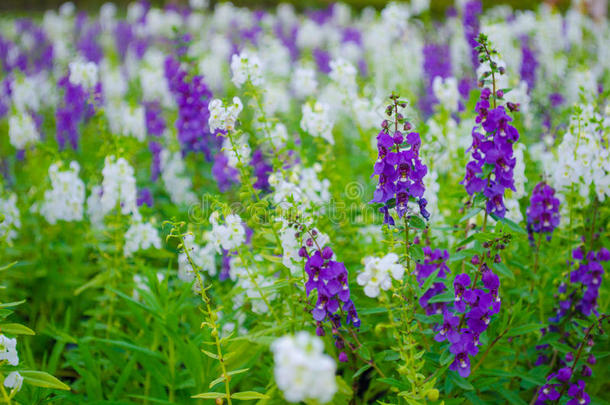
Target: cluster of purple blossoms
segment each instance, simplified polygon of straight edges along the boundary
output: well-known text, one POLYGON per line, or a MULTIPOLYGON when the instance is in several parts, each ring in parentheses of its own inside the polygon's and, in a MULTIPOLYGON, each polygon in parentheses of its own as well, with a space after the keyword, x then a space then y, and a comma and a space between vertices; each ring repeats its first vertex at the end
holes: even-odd
POLYGON ((430 214, 426 210, 427 201, 423 197, 425 189, 423 179, 427 172, 427 166, 420 161, 419 154, 421 140, 419 134, 415 132, 408 132, 406 137, 397 129, 401 124, 403 131, 409 131, 412 127, 398 111, 398 107, 405 108, 407 103, 399 101, 397 96, 390 96, 395 102, 387 107, 386 112, 388 116, 394 115, 394 121, 383 120, 382 129, 377 136, 378 158, 374 166, 373 176, 378 176, 379 180, 371 203, 383 203, 384 205, 380 210, 384 215, 384 223, 394 226, 394 221, 389 212, 394 202, 398 216, 402 218, 409 209, 408 205, 411 200, 417 201, 420 213, 424 218, 428 219, 430 214), (393 125, 395 129, 389 129, 393 125))
POLYGON ((266 162, 264 158, 263 151, 257 148, 254 152, 250 163, 254 170, 254 174, 256 177, 256 181, 253 185, 254 188, 265 191, 269 191, 270 187, 269 180, 268 182, 269 175, 272 171, 272 167, 266 162))
POLYGON ((544 182, 540 182, 534 188, 530 200, 530 205, 527 210, 527 228, 529 236, 531 242, 533 242, 533 233, 546 233, 549 241, 553 232, 560 222, 560 213, 559 211, 560 203, 559 199, 555 197, 555 190, 549 185, 544 182))
POLYGON ((424 115, 429 117, 433 112, 433 107, 438 101, 435 96, 433 90, 433 84, 435 77, 439 76, 444 79, 452 76, 451 63, 451 52, 448 44, 439 44, 429 43, 424 46, 422 51, 424 60, 423 65, 423 69, 426 79, 426 87, 422 96, 419 101, 419 105, 424 115))
POLYGON ((213 95, 205 83, 202 76, 196 75, 189 78, 186 70, 182 68, 180 62, 171 56, 168 56, 165 61, 165 73, 169 86, 178 106, 178 117, 175 123, 178 134, 178 138, 184 151, 203 152, 209 161, 212 157, 210 146, 216 144, 215 135, 210 132, 208 124, 209 114, 208 105, 213 95))
POLYGON ((503 199, 505 189, 509 188, 515 191, 513 175, 516 160, 513 155, 513 145, 519 138, 518 130, 508 123, 513 120, 506 112, 502 105, 490 110, 490 103, 491 89, 483 88, 481 92, 481 97, 476 106, 476 123, 481 125, 485 133, 479 132, 479 125, 475 126, 472 131, 473 142, 469 149, 473 159, 467 164, 465 179, 461 182, 470 196, 481 191, 487 199, 486 209, 488 213, 493 214, 501 218, 505 217, 506 210, 503 199))
POLYGON ((18 35, 22 38, 30 36, 32 44, 31 48, 21 51, 22 56, 26 62, 26 68, 22 70, 29 74, 35 74, 44 70, 50 71, 53 65, 53 59, 54 53, 52 44, 49 40, 44 30, 29 19, 22 19, 17 21, 16 26, 18 35))
MULTIPOLYGON (((591 251, 586 254, 586 260, 582 246, 572 252, 572 258, 579 262, 578 267, 570 273, 569 282, 575 285, 580 284, 571 294, 567 295, 566 299, 561 301, 556 316, 553 320, 558 322, 570 309, 574 304, 574 309, 588 317, 592 313, 597 314, 597 301, 603 278, 604 270, 601 262, 610 261, 610 251, 603 247, 597 252, 591 251), (578 298, 580 293, 582 293, 582 297, 578 298)), ((559 293, 567 294, 567 287, 565 283, 562 283, 559 288, 559 293)))
POLYGON ((479 17, 482 11, 482 4, 480 0, 470 0, 464 5, 463 12, 463 23, 464 33, 467 43, 471 46, 472 50, 471 59, 475 69, 478 67, 479 63, 478 53, 474 48, 478 45, 477 40, 480 28, 479 17))
POLYGON ((77 149, 79 136, 79 125, 85 120, 93 116, 95 105, 101 104, 102 91, 101 84, 99 81, 94 88, 89 91, 85 90, 81 85, 75 85, 70 82, 68 74, 58 81, 58 86, 64 90, 62 103, 57 109, 55 114, 56 118, 56 135, 58 144, 60 149, 64 149, 66 141, 68 140, 73 149, 77 149))
POLYGON ((311 238, 306 238, 304 247, 299 250, 300 257, 306 258, 305 271, 309 278, 305 285, 307 297, 315 289, 318 294, 317 301, 312 312, 313 318, 320 323, 328 318, 335 328, 341 326, 340 311, 345 312, 347 324, 352 323, 356 328, 361 325, 354 305, 350 297, 350 291, 348 283, 348 273, 344 264, 333 260, 334 253, 329 246, 314 250, 312 254, 308 253, 307 248, 313 247, 315 241, 311 238))
MULTIPOLYGON (((451 272, 446 263, 449 258, 449 254, 447 250, 443 250, 437 249, 433 250, 428 246, 423 246, 424 260, 416 264, 415 272, 420 288, 425 283, 426 279, 436 272, 436 277, 443 279, 451 272)), ((420 305, 425 311, 427 315, 440 314, 446 312, 446 302, 431 303, 429 301, 435 296, 441 294, 447 290, 444 282, 435 282, 420 298, 420 305)))
POLYGON ((216 153, 214 157, 214 162, 212 167, 211 172, 215 179, 217 183, 218 187, 221 192, 228 190, 233 183, 239 182, 239 171, 235 168, 229 165, 229 160, 227 156, 223 153, 216 153))
MULTIPOLYGON (((470 356, 474 356, 478 353, 479 337, 489 326, 492 316, 500 311, 501 303, 499 292, 500 281, 498 276, 483 262, 479 268, 482 283, 484 288, 476 288, 477 277, 472 283, 469 275, 465 273, 459 274, 454 280, 454 292, 455 296, 454 305, 455 313, 453 314, 448 311, 444 311, 444 320, 436 338, 437 341, 442 341, 446 338, 451 344, 450 351, 455 357, 450 369, 458 372, 460 376, 467 377, 470 373, 470 356), (461 312, 462 316, 458 321, 456 314, 461 312), (466 325, 463 325, 465 319, 466 325)), ((479 257, 475 256, 472 262, 479 262, 479 257)))
MULTIPOLYGON (((546 379, 548 381, 538 389, 535 405, 543 405, 556 403, 561 398, 567 386, 567 394, 570 399, 566 403, 566 405, 586 405, 590 403, 590 397, 585 391, 586 385, 583 380, 579 380, 575 383, 569 383, 574 373, 574 365, 570 366, 568 365, 576 360, 570 351, 565 356, 565 361, 562 361, 563 367, 557 371, 549 374, 546 379)), ((581 371, 582 376, 587 377, 592 376, 592 371, 589 365, 583 364, 581 371)), ((596 360, 594 356, 590 355, 587 360, 588 364, 595 364, 596 360)))
POLYGON ((536 73, 538 65, 538 62, 534 51, 529 45, 528 37, 526 35, 522 40, 522 44, 521 48, 522 56, 521 68, 520 69, 521 79, 527 83, 528 87, 528 92, 532 91, 536 83, 536 73))

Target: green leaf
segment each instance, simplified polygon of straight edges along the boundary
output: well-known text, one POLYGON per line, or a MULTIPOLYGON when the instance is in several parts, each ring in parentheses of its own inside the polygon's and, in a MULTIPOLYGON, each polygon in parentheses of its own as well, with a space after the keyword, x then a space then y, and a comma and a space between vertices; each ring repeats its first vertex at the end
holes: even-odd
POLYGON ((356 371, 352 377, 353 379, 359 376, 367 370, 371 368, 372 366, 367 364, 356 371))
POLYGON ((455 300, 454 293, 449 291, 444 293, 433 296, 428 302, 431 303, 447 302, 451 302, 455 300))
POLYGON ((452 362, 453 358, 453 354, 448 350, 446 350, 441 354, 440 359, 440 361, 439 359, 441 366, 444 366, 452 362))
POLYGON ((31 385, 39 387, 46 388, 64 390, 70 390, 70 387, 59 380, 53 376, 47 373, 41 371, 29 370, 19 370, 19 372, 23 378, 25 382, 31 385))
POLYGON ((242 400, 263 399, 269 399, 270 397, 265 394, 260 393, 255 391, 242 391, 244 392, 240 392, 231 394, 231 398, 233 399, 242 400))
POLYGON ((426 223, 420 217, 416 216, 412 216, 409 220, 409 225, 410 227, 423 230, 426 229, 426 223))
POLYGON ((226 393, 214 392, 209 392, 205 393, 201 393, 190 397, 193 398, 209 399, 226 398, 226 393))
POLYGON ((376 380, 398 388, 402 390, 409 390, 411 389, 410 385, 397 380, 392 378, 379 378, 376 380))
POLYGON ((0 324, 0 332, 5 334, 22 335, 35 335, 34 331, 23 325, 15 323, 8 323, 6 324, 0 324))
POLYGON ((22 304, 26 302, 26 300, 22 300, 20 301, 12 302, 8 303, 4 303, 0 304, 0 308, 8 308, 17 306, 22 304))
POLYGON ((502 387, 498 387, 497 389, 500 394, 506 399, 507 399, 510 404, 518 404, 527 405, 527 402, 525 401, 521 398, 515 393, 507 390, 502 387))
POLYGON ((492 217, 495 221, 500 222, 508 226, 508 228, 512 230, 514 232, 520 234, 527 235, 527 232, 516 223, 513 221, 507 218, 500 218, 495 215, 496 214, 491 214, 492 217))
POLYGON ((478 214, 482 209, 483 208, 477 207, 470 209, 459 221, 459 223, 465 222, 466 221, 478 214))
POLYGON ((492 268, 498 272, 499 274, 512 280, 515 280, 515 277, 512 271, 507 267, 505 263, 501 262, 499 263, 494 263, 492 264, 492 268))
MULTIPOLYGON (((214 380, 209 384, 209 387, 210 389, 215 385, 225 380, 225 376, 223 375, 214 380)), ((240 374, 245 372, 249 370, 249 368, 244 368, 246 369, 241 369, 228 372, 227 374, 230 376, 240 374)))
POLYGON ((506 336, 508 337, 522 335, 535 331, 538 331, 543 328, 546 327, 546 324, 534 323, 529 323, 531 324, 526 324, 522 325, 512 328, 507 332, 506 336))
POLYGON ((420 297, 428 290, 436 279, 437 275, 441 268, 437 268, 433 273, 426 278, 426 280, 422 286, 419 290, 420 291, 419 293, 420 297))
POLYGON ((454 384, 463 389, 469 391, 474 390, 474 388, 471 383, 470 383, 465 379, 461 377, 455 372, 450 372, 449 377, 454 384))

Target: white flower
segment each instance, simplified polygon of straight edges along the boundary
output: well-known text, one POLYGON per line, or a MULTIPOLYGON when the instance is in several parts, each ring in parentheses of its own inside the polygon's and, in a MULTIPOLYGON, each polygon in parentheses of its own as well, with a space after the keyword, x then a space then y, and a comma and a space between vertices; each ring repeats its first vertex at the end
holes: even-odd
POLYGON ((306 67, 297 67, 294 72, 292 76, 291 86, 294 93, 297 98, 302 99, 314 94, 316 91, 318 84, 316 77, 316 73, 314 69, 306 67))
POLYGON ((10 143, 17 149, 23 149, 30 144, 38 142, 40 138, 37 128, 34 121, 29 113, 25 112, 13 115, 9 118, 9 135, 10 143))
POLYGON ((196 266, 205 271, 211 276, 215 276, 217 272, 215 260, 215 246, 211 243, 201 246, 194 242, 194 237, 192 234, 188 234, 183 237, 183 252, 179 254, 178 262, 179 266, 178 277, 182 280, 188 282, 192 282, 195 277, 194 270, 189 261, 189 256, 195 266, 196 266))
POLYGON ((20 391, 21 388, 23 383, 23 378, 19 372, 14 371, 10 373, 9 373, 5 379, 4 380, 4 386, 8 388, 11 388, 16 392, 20 391))
POLYGON ((136 200, 136 181, 134 175, 134 170, 124 158, 115 159, 115 156, 107 156, 105 160, 105 165, 102 171, 103 176, 101 201, 102 211, 106 214, 113 210, 119 203, 120 209, 123 215, 131 214, 138 215, 136 200))
POLYGON ((357 85, 356 81, 357 71, 355 67, 350 63, 343 59, 331 60, 330 65, 331 71, 329 76, 341 89, 349 94, 354 94, 357 89, 357 85))
POLYGON ((182 158, 180 152, 171 152, 165 149, 161 153, 161 176, 165 187, 170 197, 171 201, 175 204, 188 204, 193 203, 198 199, 192 190, 192 182, 185 174, 186 167, 182 158))
POLYGON ((261 62, 257 55, 244 51, 240 54, 234 54, 231 60, 232 82, 238 87, 240 87, 249 80, 255 86, 260 86, 263 84, 263 80, 261 62))
POLYGON ((112 132, 124 136, 132 136, 142 142, 146 139, 147 130, 146 125, 144 108, 141 106, 133 106, 121 100, 112 100, 106 105, 105 112, 112 132))
POLYGON ((74 85, 82 85, 86 90, 96 85, 98 81, 98 66, 93 62, 86 62, 78 60, 79 61, 74 61, 69 64, 69 81, 74 85))
POLYGON ((227 105, 227 107, 223 107, 223 102, 218 99, 214 99, 209 103, 208 107, 210 115, 208 123, 210 128, 210 132, 214 132, 216 130, 233 131, 239 114, 243 110, 243 105, 239 97, 234 97, 232 105, 227 105))
POLYGON ((202 10, 208 7, 209 1, 207 0, 189 0, 189 4, 192 9, 195 10, 202 10))
POLYGON ((232 142, 228 137, 224 138, 223 141, 222 149, 224 153, 228 159, 228 165, 233 168, 237 168, 240 161, 243 165, 247 165, 250 161, 251 157, 251 151, 250 147, 248 143, 248 134, 244 133, 238 138, 233 138, 232 142))
POLYGON ((227 215, 225 219, 225 224, 221 225, 218 221, 220 216, 218 212, 213 212, 210 217, 210 221, 213 227, 210 235, 212 243, 213 243, 218 253, 222 253, 221 248, 228 251, 233 251, 245 243, 246 236, 244 227, 241 219, 238 215, 232 214, 227 215))
POLYGON ((297 402, 309 400, 316 400, 324 404, 331 401, 337 389, 335 377, 336 365, 334 360, 329 356, 323 353, 323 343, 321 339, 306 332, 302 331, 293 336, 285 336, 274 341, 271 347, 274 357, 274 374, 278 388, 284 393, 285 399, 289 402, 297 402))
POLYGON ((433 81, 433 90, 434 94, 441 104, 447 111, 452 112, 457 112, 458 106, 459 97, 460 97, 457 86, 457 80, 453 77, 446 78, 444 79, 439 76, 436 76, 433 81))
POLYGON ((15 194, 11 194, 5 198, 0 198, 0 213, 2 213, 2 217, 0 221, 0 241, 5 241, 10 244, 17 236, 17 230, 21 228, 20 213, 16 205, 17 201, 17 198, 15 194))
POLYGON ((379 295, 380 289, 387 290, 391 287, 392 283, 391 277, 399 281, 402 277, 404 272, 403 266, 398 263, 398 256, 392 252, 382 258, 374 257, 364 257, 365 270, 357 276, 357 284, 364 286, 364 291, 367 296, 374 298, 379 295))
POLYGON ((330 144, 334 144, 334 139, 332 134, 332 130, 334 125, 334 120, 331 116, 330 108, 325 104, 317 102, 313 106, 308 102, 302 105, 302 118, 300 123, 301 129, 307 132, 314 137, 321 137, 328 141, 330 144))
POLYGON ((85 187, 83 182, 78 176, 80 166, 76 161, 72 161, 68 170, 60 171, 57 164, 52 164, 49 168, 49 177, 51 181, 51 189, 46 191, 44 195, 44 200, 40 207, 40 214, 44 216, 49 223, 54 224, 59 220, 70 221, 79 221, 83 219, 83 215, 85 198, 85 187))
POLYGON ((145 250, 155 246, 156 250, 161 248, 161 241, 157 229, 149 222, 137 222, 132 224, 125 234, 124 256, 131 257, 133 253, 139 250, 145 250))
POLYGON ((16 346, 17 342, 15 338, 8 338, 4 335, 0 333, 0 361, 5 360, 12 366, 16 366, 19 364, 19 360, 17 351, 16 346))

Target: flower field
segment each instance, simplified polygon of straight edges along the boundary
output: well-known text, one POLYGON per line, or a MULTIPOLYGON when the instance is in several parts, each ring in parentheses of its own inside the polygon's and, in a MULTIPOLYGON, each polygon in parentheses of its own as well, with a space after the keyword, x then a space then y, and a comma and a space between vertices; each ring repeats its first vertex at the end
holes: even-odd
POLYGON ((480 0, 458 0, 441 18, 431 12, 428 0, 357 10, 339 2, 322 9, 296 9, 287 3, 263 11, 198 0, 155 7, 143 0, 121 7, 108 2, 93 14, 69 4, 27 17, 0 16, 0 404, 446 404, 610 404, 610 291, 604 278, 610 262, 610 24, 590 2, 576 1, 564 12, 542 3, 535 11, 513 10, 505 4, 483 9, 480 0))

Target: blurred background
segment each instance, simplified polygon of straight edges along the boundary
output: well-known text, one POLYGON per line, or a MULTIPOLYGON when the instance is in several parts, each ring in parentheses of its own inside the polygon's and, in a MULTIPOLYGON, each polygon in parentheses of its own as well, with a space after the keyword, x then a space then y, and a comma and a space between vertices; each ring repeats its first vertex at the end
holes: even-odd
MULTIPOLYGON (((56 9, 66 0, 0 0, 0 11, 22 14, 49 9, 56 9)), ((254 8, 270 8, 281 2, 290 3, 299 9, 316 8, 324 8, 335 1, 329 0, 233 0, 232 4, 254 8)), ((543 0, 483 0, 483 7, 487 8, 505 3, 515 9, 535 9, 543 0)), ((97 11, 101 5, 109 0, 72 0, 79 10, 85 10, 91 12, 97 11)), ((454 4, 454 0, 430 0, 431 13, 435 16, 443 16, 446 9, 454 4)), ((381 9, 389 2, 385 0, 342 0, 357 9, 368 6, 372 6, 381 9)), ((188 0, 149 0, 150 3, 158 8, 170 3, 179 4, 188 4, 188 0)), ((563 11, 569 7, 571 0, 547 0, 543 2, 553 4, 563 11)), ((114 0, 113 2, 121 9, 126 7, 130 0, 114 0)), ((600 0, 605 5, 604 9, 607 10, 609 0, 600 0)), ((210 1, 212 6, 219 1, 210 1)))

